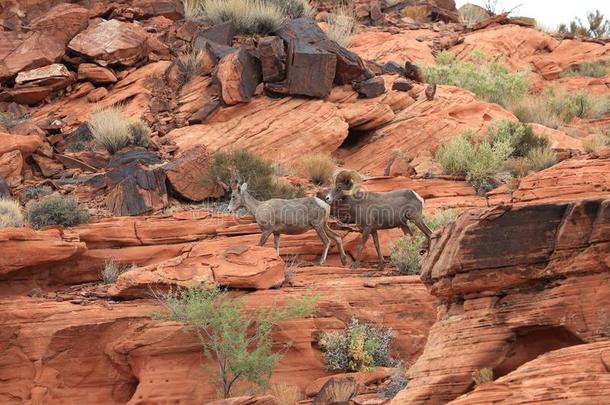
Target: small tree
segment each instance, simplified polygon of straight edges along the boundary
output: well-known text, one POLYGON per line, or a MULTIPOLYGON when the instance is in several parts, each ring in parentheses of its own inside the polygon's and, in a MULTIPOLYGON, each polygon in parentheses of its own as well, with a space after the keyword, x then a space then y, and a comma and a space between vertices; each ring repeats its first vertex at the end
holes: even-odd
POLYGON ((164 314, 156 314, 156 318, 184 323, 189 329, 195 332, 202 346, 204 355, 217 366, 217 372, 210 376, 222 385, 223 397, 230 397, 231 390, 239 380, 248 380, 264 389, 268 388, 269 381, 275 364, 282 358, 281 354, 272 352, 272 329, 280 321, 307 316, 315 312, 317 305, 317 298, 308 293, 300 299, 289 300, 283 308, 276 306, 261 308, 249 317, 244 311, 244 298, 230 298, 226 292, 215 286, 209 289, 195 288, 175 292, 171 291, 159 299, 168 312, 164 314))
POLYGON ((602 38, 610 35, 610 23, 598 9, 593 12, 587 12, 587 24, 585 25, 580 18, 575 18, 570 22, 569 27, 565 24, 560 24, 558 31, 562 33, 569 33, 573 35, 577 35, 595 38, 602 38))

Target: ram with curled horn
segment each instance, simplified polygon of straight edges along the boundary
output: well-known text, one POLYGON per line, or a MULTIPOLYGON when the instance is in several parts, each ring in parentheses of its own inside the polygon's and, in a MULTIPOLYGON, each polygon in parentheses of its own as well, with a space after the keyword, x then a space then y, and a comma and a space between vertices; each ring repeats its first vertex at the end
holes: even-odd
POLYGON ((423 213, 424 199, 411 189, 400 189, 387 192, 367 192, 362 190, 363 177, 354 170, 343 169, 336 172, 333 177, 332 189, 326 197, 327 202, 337 207, 341 217, 346 216, 350 218, 350 222, 355 224, 361 229, 362 235, 356 251, 355 261, 351 267, 358 267, 362 250, 368 239, 369 235, 372 236, 379 261, 379 270, 384 268, 384 260, 382 255, 377 231, 381 229, 401 228, 404 234, 413 235, 408 225, 409 221, 416 225, 425 235, 429 246, 432 232, 425 223, 423 219, 423 213))

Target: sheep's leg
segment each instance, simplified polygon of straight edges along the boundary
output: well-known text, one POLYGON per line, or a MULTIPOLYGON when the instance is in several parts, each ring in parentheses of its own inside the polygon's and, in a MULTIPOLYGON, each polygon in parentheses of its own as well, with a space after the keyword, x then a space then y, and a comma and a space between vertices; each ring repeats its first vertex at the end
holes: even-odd
POLYGON ((361 239, 358 245, 355 256, 356 256, 356 260, 353 262, 351 267, 354 269, 360 267, 360 259, 362 251, 370 234, 372 229, 369 227, 365 227, 362 231, 361 239))
POLYGON ((280 254, 280 248, 279 250, 280 244, 280 234, 276 232, 275 234, 274 232, 274 246, 276 250, 278 257, 280 254))
POLYGON ((377 252, 379 262, 378 265, 378 270, 383 270, 384 266, 384 259, 381 251, 380 246, 377 230, 373 230, 371 233, 373 240, 375 248, 377 252))
POLYGON ((413 233, 409 226, 405 223, 406 224, 401 225, 401 229, 402 229, 404 236, 409 235, 412 237, 414 237, 413 233))
POLYGON ((410 220, 425 234, 427 241, 426 247, 425 245, 424 247, 426 251, 430 248, 432 231, 430 230, 423 220, 422 216, 418 217, 410 220))
POLYGON ((314 227, 314 229, 322 241, 324 245, 324 249, 321 257, 319 263, 319 265, 323 265, 325 263, 330 245, 330 240, 328 236, 326 234, 323 228, 324 227, 314 227))
POLYGON ((264 246, 268 238, 271 234, 273 232, 269 231, 263 231, 263 233, 261 235, 258 246, 264 246))
POLYGON ((340 255, 340 257, 342 265, 346 265, 347 263, 347 257, 343 247, 343 245, 341 237, 332 231, 325 222, 324 227, 324 232, 325 230, 327 236, 335 241, 337 245, 340 255))

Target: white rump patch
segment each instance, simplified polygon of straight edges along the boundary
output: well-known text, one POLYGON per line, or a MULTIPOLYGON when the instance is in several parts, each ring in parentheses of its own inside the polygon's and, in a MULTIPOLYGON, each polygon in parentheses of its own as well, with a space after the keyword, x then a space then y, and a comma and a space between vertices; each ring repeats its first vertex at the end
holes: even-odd
POLYGON ((318 197, 314 197, 315 202, 321 207, 330 212, 330 208, 329 204, 328 204, 319 198, 318 197))
POLYGON ((422 203, 422 208, 424 205, 424 200, 419 194, 414 191, 413 192, 414 194, 418 200, 422 203))

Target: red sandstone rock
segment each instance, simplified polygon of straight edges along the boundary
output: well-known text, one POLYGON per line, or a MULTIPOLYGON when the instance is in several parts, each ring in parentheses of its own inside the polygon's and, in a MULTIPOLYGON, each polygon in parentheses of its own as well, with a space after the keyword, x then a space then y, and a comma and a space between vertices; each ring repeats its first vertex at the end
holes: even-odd
POLYGON ((85 244, 64 234, 60 229, 51 229, 40 231, 36 231, 30 228, 4 228, 0 230, 0 249, 3 253, 0 257, 0 275, 5 276, 15 271, 32 267, 53 264, 51 263, 66 261, 83 253, 86 249, 85 244))
POLYGON ((272 247, 261 247, 249 245, 235 245, 230 240, 220 239, 216 241, 207 241, 196 244, 185 250, 182 255, 174 259, 145 267, 130 270, 122 274, 114 285, 109 290, 110 294, 128 298, 147 296, 151 285, 159 287, 186 287, 204 285, 215 283, 224 287, 248 289, 266 289, 280 286, 284 281, 284 263, 272 247))
POLYGON ((424 353, 408 371, 409 386, 391 401, 395 404, 446 403, 469 390, 473 371, 486 367, 493 368, 495 377, 502 377, 542 354, 566 347, 603 339, 605 319, 598 310, 610 304, 610 289, 598 287, 610 283, 608 256, 610 249, 610 200, 500 207, 483 211, 473 211, 465 214, 433 239, 432 248, 422 268, 422 279, 444 304, 438 320, 431 330, 424 353))
POLYGON ((116 20, 108 20, 95 25, 80 33, 69 42, 69 48, 74 51, 84 55, 102 66, 118 64, 127 66, 131 66, 147 55, 146 36, 136 29, 134 25, 116 20))
POLYGON ((33 153, 42 144, 42 139, 37 135, 15 135, 0 132, 0 156, 11 151, 18 150, 26 157, 33 153))
POLYGON ((203 176, 209 164, 210 157, 203 145, 200 145, 188 150, 183 154, 164 166, 164 169, 168 180, 175 191, 182 196, 192 201, 201 201, 207 198, 224 196, 225 190, 219 185, 215 184, 205 187, 203 180, 203 176))
POLYGON ((244 102, 249 102, 254 94, 257 86, 262 80, 261 73, 260 62, 242 47, 238 52, 234 52, 222 58, 218 64, 217 69, 214 76, 220 85, 222 100, 228 105, 233 105, 244 102))
POLYGON ((96 103, 103 99, 108 95, 108 90, 103 87, 99 87, 89 92, 88 93, 86 97, 89 102, 92 103, 96 103))
POLYGON ((78 68, 78 80, 86 80, 90 81, 94 83, 115 83, 117 79, 113 72, 110 70, 91 63, 81 63, 78 68))
POLYGON ((542 401, 549 404, 581 403, 586 404, 603 403, 610 395, 610 381, 608 381, 608 365, 610 361, 610 342, 606 340, 600 342, 578 345, 557 350, 533 360, 525 364, 514 371, 490 383, 477 386, 474 391, 450 402, 451 405, 481 405, 490 403, 506 405, 511 404, 515 405, 542 401))
POLYGON ((20 86, 48 86, 55 90, 67 87, 73 80, 73 76, 63 64, 53 64, 47 66, 27 71, 23 71, 18 74, 15 80, 16 84, 20 86))
POLYGON ((24 161, 21 151, 17 150, 14 150, 0 155, 0 176, 7 180, 10 184, 13 182, 10 180, 21 175, 23 169, 24 161))

